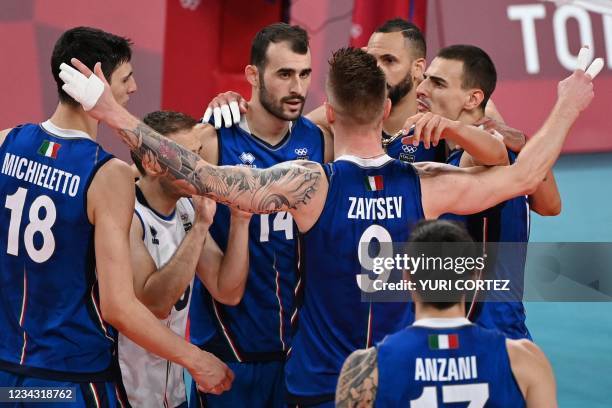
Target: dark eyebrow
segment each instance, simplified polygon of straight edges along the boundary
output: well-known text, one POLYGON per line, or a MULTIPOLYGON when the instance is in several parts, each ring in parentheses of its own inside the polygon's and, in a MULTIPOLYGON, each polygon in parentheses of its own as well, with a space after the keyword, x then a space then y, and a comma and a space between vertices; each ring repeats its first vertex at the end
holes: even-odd
POLYGON ((385 54, 384 54, 379 57, 380 59, 387 58, 391 59, 395 61, 397 61, 398 60, 396 56, 392 54, 387 54, 389 53, 385 54))
POLYGON ((280 74, 291 74, 295 73, 295 70, 291 68, 281 68, 276 71, 276 72, 280 74))
POLYGON ((129 79, 133 74, 133 71, 129 71, 131 72, 123 78, 123 81, 125 81, 129 79))
POLYGON ((308 69, 305 69, 301 71, 300 70, 300 74, 309 74, 313 71, 312 70, 311 68, 306 68, 308 69))
POLYGON ((440 85, 447 85, 447 81, 440 77, 429 75, 425 75, 425 78, 428 78, 433 82, 440 85))

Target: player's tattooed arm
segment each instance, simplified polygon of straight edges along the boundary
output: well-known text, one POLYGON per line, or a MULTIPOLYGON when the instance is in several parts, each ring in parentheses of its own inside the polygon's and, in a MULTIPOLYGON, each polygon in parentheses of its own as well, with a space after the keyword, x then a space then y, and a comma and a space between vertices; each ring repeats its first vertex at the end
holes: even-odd
POLYGON ((368 349, 355 351, 345 361, 340 374, 336 391, 336 407, 341 408, 368 408, 374 406, 378 384, 377 349, 373 347, 368 349))
POLYGON ((167 172, 177 179, 177 183, 188 193, 208 196, 218 201, 248 212, 263 213, 291 210, 307 204, 320 186, 322 173, 321 167, 318 163, 306 161, 285 162, 266 169, 231 166, 214 166, 204 161, 196 154, 159 134, 142 122, 138 122, 132 129, 122 128, 119 133, 130 148, 149 168, 156 169, 159 173, 167 172))

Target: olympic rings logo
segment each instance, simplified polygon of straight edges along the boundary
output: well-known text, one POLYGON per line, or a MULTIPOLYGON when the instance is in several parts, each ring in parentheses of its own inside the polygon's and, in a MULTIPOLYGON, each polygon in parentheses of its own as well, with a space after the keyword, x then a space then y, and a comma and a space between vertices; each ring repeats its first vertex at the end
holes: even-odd
POLYGON ((418 146, 408 145, 402 145, 402 150, 406 153, 414 153, 418 150, 418 146))

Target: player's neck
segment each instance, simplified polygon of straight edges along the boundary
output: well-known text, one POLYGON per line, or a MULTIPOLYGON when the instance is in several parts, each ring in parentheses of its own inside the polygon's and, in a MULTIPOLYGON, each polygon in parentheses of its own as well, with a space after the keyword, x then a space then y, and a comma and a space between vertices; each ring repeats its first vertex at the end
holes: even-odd
POLYGON ((457 120, 463 123, 468 125, 472 125, 478 122, 484 118, 484 113, 479 109, 473 109, 475 110, 467 111, 465 110, 461 111, 457 120))
POLYGON ((65 104, 59 103, 54 113, 50 118, 50 120, 57 128, 77 130, 87 133, 94 141, 97 137, 98 121, 92 118, 80 107, 73 107, 65 104))
POLYGON ((171 196, 164 192, 160 184, 156 180, 149 177, 142 177, 137 183, 150 207, 157 212, 165 216, 169 216, 175 209, 179 197, 171 196))
POLYGON ((362 158, 369 158, 378 157, 384 153, 381 142, 381 136, 382 126, 372 127, 366 127, 344 126, 336 122, 332 127, 334 138, 334 159, 344 155, 350 155, 362 158))
POLYGON ((285 136, 289 130, 289 126, 290 122, 285 120, 280 119, 273 115, 264 108, 258 100, 252 100, 249 103, 249 108, 245 116, 250 132, 267 143, 273 146, 279 143, 285 136))
POLYGON ((392 107, 389 117, 384 121, 383 126, 385 133, 392 135, 398 132, 403 126, 407 118, 416 114, 417 112, 416 92, 413 87, 413 90, 401 99, 397 104, 392 107))
POLYGON ((465 317, 465 304, 462 302, 454 305, 447 309, 442 310, 423 304, 419 302, 415 302, 415 320, 418 320, 428 318, 458 318, 465 317))

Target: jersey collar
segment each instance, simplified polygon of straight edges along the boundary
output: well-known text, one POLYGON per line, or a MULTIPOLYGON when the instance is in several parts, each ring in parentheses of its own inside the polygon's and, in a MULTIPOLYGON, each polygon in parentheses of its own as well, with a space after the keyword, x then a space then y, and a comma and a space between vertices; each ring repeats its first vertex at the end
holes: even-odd
POLYGON ((418 327, 437 328, 450 328, 463 326, 472 324, 473 323, 464 317, 460 317, 456 318, 426 318, 420 319, 414 322, 412 326, 418 327))
POLYGON ((391 157, 386 154, 383 154, 379 156, 374 158, 363 158, 351 155, 343 155, 335 159, 336 162, 342 160, 351 162, 360 166, 361 167, 379 167, 393 160, 391 157))
POLYGON ((71 129, 66 129, 60 128, 55 125, 49 120, 41 123, 40 126, 47 132, 53 135, 58 137, 71 139, 82 138, 93 140, 90 135, 86 133, 79 130, 71 129))

